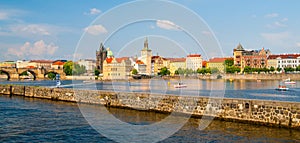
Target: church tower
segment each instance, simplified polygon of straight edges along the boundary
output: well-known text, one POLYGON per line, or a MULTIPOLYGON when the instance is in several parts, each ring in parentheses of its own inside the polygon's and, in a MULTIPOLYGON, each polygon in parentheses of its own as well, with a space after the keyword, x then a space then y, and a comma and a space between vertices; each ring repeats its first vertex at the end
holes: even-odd
POLYGON ((151 74, 152 69, 151 71, 151 65, 152 51, 153 50, 149 49, 148 44, 148 38, 146 38, 144 42, 144 47, 141 51, 141 60, 146 66, 146 72, 148 75, 152 75, 151 74))
POLYGON ((99 51, 96 51, 96 66, 100 73, 101 75, 103 72, 103 63, 107 56, 107 52, 106 49, 105 49, 103 44, 101 42, 99 49, 99 51))

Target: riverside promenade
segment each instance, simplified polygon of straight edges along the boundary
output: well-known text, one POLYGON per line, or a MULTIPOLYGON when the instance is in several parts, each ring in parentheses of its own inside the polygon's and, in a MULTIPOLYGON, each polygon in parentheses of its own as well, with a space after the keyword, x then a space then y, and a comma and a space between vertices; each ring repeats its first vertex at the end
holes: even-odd
POLYGON ((21 96, 32 98, 37 98, 62 101, 104 105, 108 107, 127 108, 146 111, 145 110, 157 112, 169 113, 173 112, 191 115, 195 117, 211 116, 221 120, 232 121, 247 123, 264 125, 269 126, 290 128, 300 130, 300 102, 291 102, 271 101, 247 99, 234 99, 226 98, 222 99, 218 98, 212 98, 197 96, 159 95, 161 94, 141 93, 132 93, 92 90, 82 90, 59 88, 55 88, 32 86, 10 85, 0 85, 0 95, 21 96))

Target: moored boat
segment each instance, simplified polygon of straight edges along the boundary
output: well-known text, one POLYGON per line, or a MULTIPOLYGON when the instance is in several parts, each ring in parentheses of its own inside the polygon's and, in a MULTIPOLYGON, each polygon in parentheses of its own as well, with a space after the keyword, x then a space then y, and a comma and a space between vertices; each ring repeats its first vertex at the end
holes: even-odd
POLYGON ((283 83, 288 84, 296 84, 296 82, 295 81, 291 81, 291 79, 289 78, 283 81, 285 82, 283 83))
POLYGON ((186 88, 187 86, 187 85, 183 83, 179 83, 173 86, 176 88, 186 88))
POLYGON ((283 85, 279 85, 278 88, 275 89, 281 91, 285 91, 289 90, 289 88, 283 85))

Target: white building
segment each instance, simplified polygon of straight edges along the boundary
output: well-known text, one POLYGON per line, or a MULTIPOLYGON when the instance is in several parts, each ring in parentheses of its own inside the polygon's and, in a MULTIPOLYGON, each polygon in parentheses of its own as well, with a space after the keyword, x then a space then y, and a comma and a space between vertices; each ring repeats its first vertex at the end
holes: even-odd
POLYGON ((77 62, 79 65, 85 66, 85 67, 87 71, 87 73, 93 73, 96 67, 96 61, 91 59, 82 59, 77 62))
POLYGON ((267 67, 269 68, 273 66, 275 68, 284 68, 288 67, 295 68, 298 66, 300 66, 300 54, 283 54, 279 55, 270 55, 268 58, 268 64, 267 62, 268 66, 267 67))
POLYGON ((16 64, 16 68, 26 68, 30 66, 29 61, 21 60, 17 60, 16 64))
POLYGON ((202 66, 202 58, 200 54, 189 54, 191 55, 187 55, 186 62, 186 68, 189 69, 193 69, 191 70, 196 71, 199 67, 201 70, 202 66))

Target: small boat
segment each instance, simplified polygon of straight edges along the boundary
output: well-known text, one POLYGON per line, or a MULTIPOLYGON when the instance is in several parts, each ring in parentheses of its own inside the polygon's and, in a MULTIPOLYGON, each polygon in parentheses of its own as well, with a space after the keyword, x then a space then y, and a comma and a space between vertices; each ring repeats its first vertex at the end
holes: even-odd
POLYGON ((179 83, 173 86, 176 88, 186 88, 187 86, 188 85, 181 83, 179 83))
POLYGON ((284 83, 287 84, 296 84, 296 82, 295 81, 291 81, 289 77, 288 79, 284 80, 284 83))
POLYGON ((279 85, 278 88, 275 89, 281 91, 285 91, 289 90, 289 88, 283 85, 279 85))

